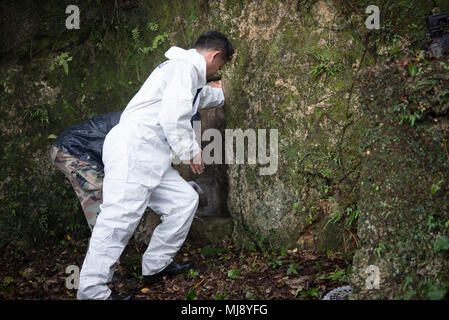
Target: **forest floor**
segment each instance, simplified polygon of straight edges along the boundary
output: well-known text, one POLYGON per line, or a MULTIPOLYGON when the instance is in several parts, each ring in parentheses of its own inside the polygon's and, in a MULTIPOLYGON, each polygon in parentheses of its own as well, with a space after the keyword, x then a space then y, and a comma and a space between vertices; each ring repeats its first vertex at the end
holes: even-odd
MULTIPOLYGON (((337 287, 347 285, 347 275, 348 259, 341 253, 330 253, 326 255, 316 255, 306 251, 300 252, 296 250, 283 250, 279 256, 256 251, 250 251, 235 247, 225 239, 219 247, 196 247, 187 241, 175 257, 175 261, 192 260, 196 268, 172 278, 164 277, 164 280, 151 286, 145 286, 141 274, 141 257, 145 250, 145 246, 137 243, 132 239, 127 246, 120 260, 120 264, 115 274, 122 278, 109 285, 119 294, 133 294, 134 299, 149 300, 181 300, 198 299, 203 300, 244 299, 320 299, 331 290, 337 287)), ((67 278, 72 279, 73 275, 65 269, 72 264, 81 268, 87 248, 87 240, 76 241, 68 237, 64 244, 27 251, 6 250, 0 258, 0 299, 59 299, 67 300, 76 299, 76 289, 67 289, 67 278)))

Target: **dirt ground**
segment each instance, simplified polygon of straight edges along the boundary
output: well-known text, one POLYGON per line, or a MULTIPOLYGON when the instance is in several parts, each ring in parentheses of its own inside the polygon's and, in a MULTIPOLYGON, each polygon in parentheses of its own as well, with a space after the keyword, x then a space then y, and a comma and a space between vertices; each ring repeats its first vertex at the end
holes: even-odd
MULTIPOLYGON (((307 251, 285 250, 278 255, 254 251, 249 251, 234 247, 225 239, 219 247, 196 247, 187 241, 175 258, 176 261, 191 260, 195 262, 195 268, 175 277, 169 278, 151 286, 145 286, 141 274, 141 257, 146 247, 131 240, 123 253, 116 274, 119 278, 109 286, 118 294, 133 294, 134 299, 143 300, 186 300, 196 299, 203 300, 290 299, 320 299, 332 289, 346 285, 348 260, 343 253, 329 253, 325 255, 315 255, 307 251)), ((76 290, 70 288, 72 276, 66 269, 70 264, 81 268, 87 246, 87 240, 75 241, 68 236, 64 244, 30 251, 7 250, 2 254, 0 262, 0 299, 42 299, 67 300, 76 299, 76 290)))

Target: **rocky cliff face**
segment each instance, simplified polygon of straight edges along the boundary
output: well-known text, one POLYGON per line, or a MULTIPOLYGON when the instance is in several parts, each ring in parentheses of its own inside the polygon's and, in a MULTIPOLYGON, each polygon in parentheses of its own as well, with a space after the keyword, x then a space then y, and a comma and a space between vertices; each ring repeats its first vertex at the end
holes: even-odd
POLYGON ((449 210, 449 155, 448 151, 449 129, 449 76, 447 72, 449 58, 444 60, 427 62, 407 59, 400 64, 381 65, 365 72, 360 83, 360 104, 365 115, 367 126, 366 134, 361 140, 364 156, 361 178, 361 189, 360 214, 357 231, 361 247, 354 256, 352 282, 357 291, 356 298, 409 299, 443 298, 446 292, 449 272, 447 260, 449 245, 448 232, 449 210))
MULTIPOLYGON (((321 1, 301 5, 296 1, 275 2, 271 1, 252 1, 233 5, 228 2, 211 3, 209 18, 210 26, 216 26, 230 36, 237 50, 235 59, 223 74, 230 81, 227 92, 228 104, 226 113, 229 129, 278 129, 278 164, 273 175, 260 175, 260 169, 268 165, 248 164, 247 158, 244 165, 232 164, 228 170, 228 206, 234 222, 233 237, 251 245, 263 245, 296 247, 321 250, 336 249, 343 243, 341 231, 332 224, 323 230, 330 216, 356 206, 357 175, 356 170, 360 163, 358 148, 354 143, 357 127, 353 125, 357 116, 357 109, 351 91, 352 76, 358 65, 363 49, 347 30, 339 27, 343 18, 331 2, 321 1)), ((267 150, 270 141, 267 134, 267 150)))

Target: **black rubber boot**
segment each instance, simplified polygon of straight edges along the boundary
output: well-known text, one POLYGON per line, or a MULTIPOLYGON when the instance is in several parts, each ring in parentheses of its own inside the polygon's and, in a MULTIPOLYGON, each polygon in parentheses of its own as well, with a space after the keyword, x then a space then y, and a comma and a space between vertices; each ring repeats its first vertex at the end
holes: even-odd
POLYGON ((194 263, 190 261, 186 262, 180 263, 173 262, 169 264, 166 268, 159 272, 153 275, 145 275, 143 276, 145 283, 150 285, 158 282, 161 281, 164 275, 172 276, 180 274, 190 269, 194 269, 194 263))

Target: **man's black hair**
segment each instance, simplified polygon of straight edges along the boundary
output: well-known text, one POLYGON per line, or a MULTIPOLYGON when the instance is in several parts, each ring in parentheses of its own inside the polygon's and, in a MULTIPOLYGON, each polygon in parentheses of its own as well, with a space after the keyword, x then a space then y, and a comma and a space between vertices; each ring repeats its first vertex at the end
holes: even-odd
POLYGON ((221 52, 226 61, 231 61, 234 50, 231 43, 229 41, 222 33, 213 30, 209 30, 201 34, 195 42, 193 47, 197 49, 210 50, 217 50, 221 52))

